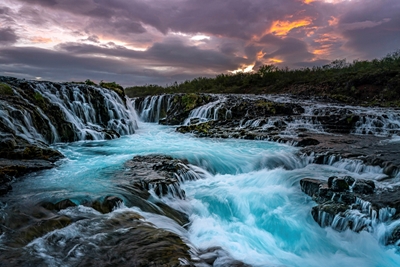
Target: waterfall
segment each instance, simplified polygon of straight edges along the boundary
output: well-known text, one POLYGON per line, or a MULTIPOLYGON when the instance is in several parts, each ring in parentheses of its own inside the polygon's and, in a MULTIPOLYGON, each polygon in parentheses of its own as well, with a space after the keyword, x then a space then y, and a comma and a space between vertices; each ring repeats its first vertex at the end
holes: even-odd
POLYGON ((166 113, 170 106, 170 102, 172 95, 157 95, 155 96, 148 96, 143 99, 134 99, 132 104, 138 111, 140 119, 145 122, 157 122, 164 117, 165 117, 166 113))
POLYGON ((20 80, 14 80, 10 82, 13 89, 13 95, 6 99, 0 99, 0 133, 16 135, 30 142, 41 141, 46 143, 67 142, 82 140, 99 140, 113 138, 134 133, 137 127, 135 111, 128 107, 116 92, 104 88, 79 84, 24 81, 20 80))
POLYGON ((211 102, 199 107, 192 110, 189 114, 188 118, 184 121, 183 125, 189 125, 194 123, 205 122, 211 120, 216 120, 220 119, 223 120, 229 117, 229 111, 226 112, 222 118, 219 114, 219 110, 225 107, 224 103, 226 99, 225 97, 222 97, 216 101, 211 102))
POLYGON ((388 109, 383 111, 378 110, 374 110, 373 113, 366 114, 360 116, 360 120, 355 124, 354 134, 370 134, 378 136, 389 136, 400 133, 400 113, 393 110, 388 109))

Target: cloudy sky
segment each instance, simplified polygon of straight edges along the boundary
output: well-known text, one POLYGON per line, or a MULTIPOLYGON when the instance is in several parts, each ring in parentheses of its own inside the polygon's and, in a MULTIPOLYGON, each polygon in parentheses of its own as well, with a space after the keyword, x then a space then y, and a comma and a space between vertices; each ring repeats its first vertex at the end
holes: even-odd
POLYGON ((280 67, 298 68, 326 64, 335 59, 359 60, 379 58, 400 48, 400 0, 152 0, 0 0, 0 75, 57 81, 82 81, 89 79, 96 81, 115 81, 125 86, 149 84, 163 85, 200 76, 212 76, 222 73, 256 70, 263 64, 273 64, 280 67))

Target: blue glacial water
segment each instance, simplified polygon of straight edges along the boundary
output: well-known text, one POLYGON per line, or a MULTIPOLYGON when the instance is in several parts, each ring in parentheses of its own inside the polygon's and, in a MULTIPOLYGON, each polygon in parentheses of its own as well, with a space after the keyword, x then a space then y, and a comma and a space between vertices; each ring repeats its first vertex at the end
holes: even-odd
MULTIPOLYGON (((326 178, 332 175, 340 175, 349 174, 355 177, 374 177, 373 173, 352 173, 346 170, 329 166, 308 164, 306 159, 301 159, 295 155, 297 149, 285 145, 263 141, 200 139, 174 132, 174 128, 147 123, 141 123, 137 132, 133 135, 107 141, 89 141, 55 145, 66 157, 57 168, 32 174, 20 181, 13 184, 13 192, 7 196, 9 201, 30 202, 38 202, 50 199, 54 201, 69 198, 78 203, 86 198, 93 198, 109 194, 118 195, 119 190, 112 178, 113 173, 124 168, 122 164, 134 156, 156 153, 186 159, 192 164, 205 169, 207 178, 201 180, 185 182, 182 187, 186 192, 187 199, 181 200, 165 197, 161 199, 173 207, 189 214, 191 223, 187 231, 181 227, 167 226, 172 228, 196 247, 205 249, 211 247, 220 246, 231 254, 234 258, 255 266, 400 266, 400 256, 394 248, 381 245, 380 239, 386 225, 378 225, 374 233, 363 232, 357 233, 349 231, 337 232, 328 227, 323 229, 313 220, 310 211, 315 204, 308 196, 301 192, 299 182, 301 178, 326 178)), ((173 223, 169 220, 163 222, 161 216, 142 213, 149 220, 161 228, 173 223)), ((29 245, 40 251, 42 256, 52 249, 38 246, 43 238, 39 238, 29 245)), ((72 226, 56 231, 63 232, 74 229, 73 236, 86 235, 72 226)), ((113 212, 123 212, 132 208, 124 207, 113 212)), ((57 260, 51 262, 57 265, 57 260)))

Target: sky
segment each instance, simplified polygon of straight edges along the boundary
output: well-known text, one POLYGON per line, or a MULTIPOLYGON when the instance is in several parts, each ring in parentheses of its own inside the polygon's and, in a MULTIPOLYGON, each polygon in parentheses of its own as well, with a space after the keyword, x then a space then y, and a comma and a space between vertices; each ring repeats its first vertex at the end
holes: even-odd
POLYGON ((59 81, 114 81, 124 86, 152 84, 165 85, 192 79, 196 77, 211 77, 223 73, 234 73, 238 71, 257 71, 261 65, 270 64, 291 69, 325 65, 336 59, 357 60, 368 60, 381 57, 400 49, 400 0, 152 0, 0 0, 0 75, 29 79, 59 81))

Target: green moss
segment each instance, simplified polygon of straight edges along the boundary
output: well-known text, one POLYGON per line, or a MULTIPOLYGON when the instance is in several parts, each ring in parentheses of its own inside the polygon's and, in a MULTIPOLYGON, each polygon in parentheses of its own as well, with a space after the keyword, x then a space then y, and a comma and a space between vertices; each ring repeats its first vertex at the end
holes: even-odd
POLYGON ((89 79, 88 78, 85 82, 86 85, 95 86, 96 86, 98 85, 89 79))
POLYGON ((35 92, 34 97, 36 101, 44 101, 44 99, 42 95, 38 92, 35 92))
POLYGON ((183 107, 185 111, 187 111, 191 110, 197 106, 197 103, 199 99, 199 95, 197 94, 192 93, 190 94, 186 94, 183 96, 182 97, 181 102, 183 107))
POLYGON ((123 99, 124 99, 125 93, 123 87, 115 82, 110 82, 108 83, 101 81, 99 85, 104 88, 106 88, 115 92, 123 99))
POLYGON ((278 104, 269 101, 263 100, 258 100, 255 102, 255 106, 261 108, 263 108, 267 110, 272 114, 276 114, 276 105, 278 104))
POLYGON ((0 83, 0 95, 13 95, 13 91, 11 87, 12 86, 7 85, 9 84, 4 83, 0 83))

